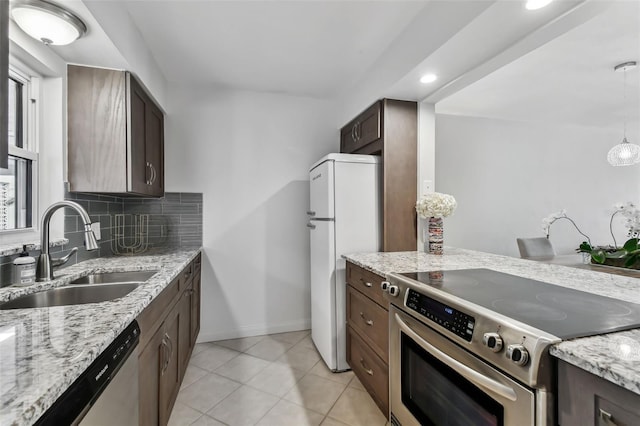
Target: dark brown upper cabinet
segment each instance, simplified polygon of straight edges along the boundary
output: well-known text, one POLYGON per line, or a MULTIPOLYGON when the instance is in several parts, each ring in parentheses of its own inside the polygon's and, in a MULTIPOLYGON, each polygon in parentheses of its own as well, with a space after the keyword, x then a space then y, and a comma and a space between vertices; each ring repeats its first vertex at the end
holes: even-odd
POLYGON ((8 168, 8 70, 9 48, 8 34, 9 20, 9 1, 0 1, 0 168, 8 168))
POLYGON ((68 169, 69 191, 160 197, 164 195, 164 115, 131 72, 82 66, 68 65, 68 169))
POLYGON ((346 153, 380 155, 383 163, 383 181, 382 185, 383 251, 415 251, 417 246, 417 218, 415 207, 417 196, 417 102, 383 99, 374 103, 341 129, 341 152, 346 153))

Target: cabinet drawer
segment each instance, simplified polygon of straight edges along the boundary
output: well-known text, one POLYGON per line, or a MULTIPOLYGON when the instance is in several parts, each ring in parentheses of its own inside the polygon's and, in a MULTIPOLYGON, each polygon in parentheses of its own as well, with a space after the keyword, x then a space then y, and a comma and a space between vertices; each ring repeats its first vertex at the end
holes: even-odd
POLYGON ((195 261, 192 261, 189 265, 188 264, 182 272, 181 271, 180 280, 180 292, 184 291, 191 283, 195 267, 195 261))
POLYGON ((387 311, 349 286, 347 295, 348 315, 348 322, 350 326, 354 328, 381 358, 388 363, 388 311, 387 311))
POLYGON ((606 399, 596 395, 595 404, 596 425, 601 426, 610 426, 614 425, 619 426, 625 426, 640 425, 640 413, 637 407, 626 407, 624 408, 606 399), (629 411, 631 410, 636 412, 629 411))
POLYGON ((346 153, 353 153, 376 141, 381 139, 382 134, 381 123, 381 103, 378 101, 341 129, 341 152, 346 153))
POLYGON ((384 297, 381 288, 381 284, 385 279, 385 278, 364 269, 349 262, 347 262, 346 269, 346 278, 347 282, 356 289, 387 309, 388 307, 388 302, 384 297))
POLYGON ((162 291, 151 304, 144 309, 137 318, 141 330, 140 347, 144 348, 162 322, 163 318, 167 315, 169 309, 177 298, 180 292, 181 278, 177 278, 162 291))
POLYGON ((388 419, 389 407, 389 388, 388 367, 366 344, 351 327, 348 327, 347 360, 352 369, 384 414, 388 419))

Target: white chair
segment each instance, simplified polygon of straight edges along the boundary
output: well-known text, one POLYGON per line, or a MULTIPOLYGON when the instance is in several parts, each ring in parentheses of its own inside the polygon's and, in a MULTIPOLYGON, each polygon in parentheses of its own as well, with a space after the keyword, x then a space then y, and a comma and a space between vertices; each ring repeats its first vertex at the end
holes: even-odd
POLYGON ((555 256, 555 252, 551 243, 548 238, 542 237, 537 238, 518 238, 516 239, 521 258, 530 258, 551 257, 555 256))

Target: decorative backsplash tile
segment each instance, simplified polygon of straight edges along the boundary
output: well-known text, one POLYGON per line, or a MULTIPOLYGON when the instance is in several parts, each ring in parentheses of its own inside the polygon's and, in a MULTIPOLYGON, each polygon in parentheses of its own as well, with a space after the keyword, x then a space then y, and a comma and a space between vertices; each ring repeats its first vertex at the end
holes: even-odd
MULTIPOLYGON (((77 202, 87 210, 93 223, 100 222, 101 239, 98 250, 88 251, 84 249, 84 226, 74 209, 65 209, 64 230, 64 237, 69 240, 67 244, 51 248, 50 252, 57 257, 65 256, 73 247, 78 247, 78 252, 71 257, 65 267, 89 259, 114 255, 112 248, 117 234, 116 215, 124 215, 125 222, 124 231, 124 244, 130 246, 135 244, 133 237, 135 229, 133 218, 148 214, 148 249, 172 247, 198 247, 202 246, 203 220, 203 193, 165 193, 164 198, 141 198, 109 196, 105 195, 65 192, 65 199, 77 202)), ((18 254, 9 256, 0 256, 0 287, 10 285, 12 278, 12 263, 18 254)), ((31 250, 30 255, 36 257, 40 254, 40 250, 31 250)))

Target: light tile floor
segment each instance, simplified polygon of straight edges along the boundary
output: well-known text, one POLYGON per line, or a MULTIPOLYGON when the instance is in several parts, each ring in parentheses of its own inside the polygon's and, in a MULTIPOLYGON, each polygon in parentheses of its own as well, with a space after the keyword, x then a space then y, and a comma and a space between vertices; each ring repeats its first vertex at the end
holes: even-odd
POLYGON ((388 422, 352 372, 332 373, 324 364, 314 346, 308 330, 199 344, 195 348, 169 422, 169 426, 188 425, 214 425, 309 426, 321 425, 328 426, 384 426, 388 422))

